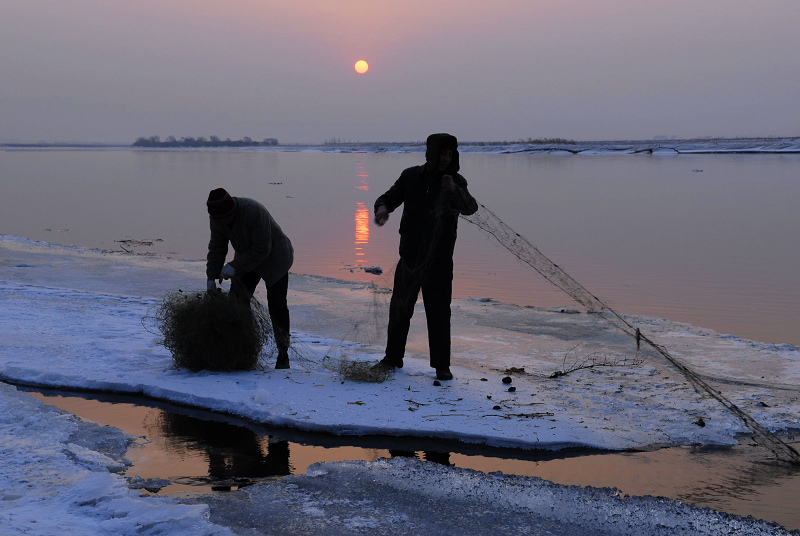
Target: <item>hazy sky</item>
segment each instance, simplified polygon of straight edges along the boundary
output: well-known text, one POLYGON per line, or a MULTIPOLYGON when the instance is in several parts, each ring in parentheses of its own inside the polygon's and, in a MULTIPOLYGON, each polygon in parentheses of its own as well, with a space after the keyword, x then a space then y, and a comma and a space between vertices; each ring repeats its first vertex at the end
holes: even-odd
POLYGON ((331 137, 357 141, 421 141, 429 132, 449 131, 463 140, 514 140, 531 137, 562 137, 580 140, 647 139, 657 136, 800 136, 800 0, 80 0, 0 0, 0 140, 133 142, 139 136, 277 137, 281 143, 319 143, 331 137), (370 70, 362 76, 353 70, 358 59, 369 61, 370 70))

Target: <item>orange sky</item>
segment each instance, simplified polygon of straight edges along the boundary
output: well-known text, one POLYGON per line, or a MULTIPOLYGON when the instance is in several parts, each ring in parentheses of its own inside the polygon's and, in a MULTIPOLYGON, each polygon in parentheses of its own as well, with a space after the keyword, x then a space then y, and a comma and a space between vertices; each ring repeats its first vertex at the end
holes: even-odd
POLYGON ((511 140, 530 137, 562 137, 585 140, 705 136, 795 135, 800 121, 800 31, 800 1, 734 2, 727 0, 605 0, 514 0, 495 2, 465 0, 331 1, 195 0, 112 2, 105 0, 0 0, 0 73, 0 140, 131 142, 140 136, 277 137, 280 141, 318 143, 331 138, 367 141, 418 141, 431 131, 451 131, 464 140, 511 140), (357 58, 369 61, 370 71, 359 77, 352 68, 357 58))

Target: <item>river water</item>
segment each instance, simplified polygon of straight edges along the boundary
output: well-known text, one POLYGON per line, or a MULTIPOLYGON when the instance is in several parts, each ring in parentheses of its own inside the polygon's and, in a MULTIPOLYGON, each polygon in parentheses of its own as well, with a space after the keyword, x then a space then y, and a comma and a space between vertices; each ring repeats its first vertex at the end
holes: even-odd
MULTIPOLYGON (((800 344, 800 154, 609 155, 479 154, 461 153, 461 169, 476 199, 614 310, 688 322, 723 333, 763 342, 800 344)), ((390 275, 397 258, 399 214, 394 214, 387 225, 378 229, 370 219, 375 198, 389 188, 404 168, 423 162, 423 154, 293 152, 265 150, 150 151, 123 149, 115 150, 0 150, 0 233, 85 247, 204 259, 209 230, 204 205, 209 189, 223 186, 234 195, 256 198, 267 206, 296 246, 295 272, 372 281, 391 287, 390 275), (362 268, 381 267, 385 275, 379 279, 362 268)), ((455 297, 481 297, 525 305, 559 307, 572 304, 571 299, 541 278, 483 232, 462 219, 455 253, 455 297)), ((204 273, 198 273, 198 288, 203 288, 204 273)))
MULTIPOLYGON (((800 345, 800 216, 800 155, 581 155, 461 154, 462 171, 474 196, 590 291, 617 310, 673 319, 760 341, 800 345)), ((395 154, 258 151, 142 151, 124 149, 0 151, 0 233, 86 247, 186 258, 204 258, 209 228, 204 205, 209 189, 222 186, 235 195, 257 198, 269 208, 296 246, 295 272, 375 282, 388 286, 397 254, 399 213, 382 229, 371 223, 372 204, 406 167, 423 162, 421 153, 395 154), (383 267, 381 277, 364 271, 367 267, 383 267)), ((776 520, 789 528, 799 528, 800 477, 795 472, 770 466, 741 446, 730 451, 677 448, 648 453, 533 455, 488 449, 466 450, 463 445, 408 444, 406 452, 391 452, 381 438, 360 438, 337 444, 329 438, 263 429, 200 412, 102 396, 79 397, 48 393, 39 397, 87 419, 117 427, 142 438, 139 447, 129 451, 137 476, 174 479, 168 493, 191 492, 203 487, 302 472, 313 462, 411 454, 429 460, 480 470, 537 476, 565 484, 619 487, 624 493, 662 495, 738 514, 776 520), (236 439, 220 445, 218 437, 236 439)), ((462 219, 455 259, 455 294, 544 307, 568 306, 572 299, 545 282, 485 234, 462 219)), ((205 276, 200 268, 196 285, 203 289, 205 276)))

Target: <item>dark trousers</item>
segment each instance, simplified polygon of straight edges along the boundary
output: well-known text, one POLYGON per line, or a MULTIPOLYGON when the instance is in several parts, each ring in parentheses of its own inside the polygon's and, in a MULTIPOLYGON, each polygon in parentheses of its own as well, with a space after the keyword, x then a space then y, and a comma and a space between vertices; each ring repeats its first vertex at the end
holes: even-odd
POLYGON ((434 259, 421 271, 401 257, 395 270, 393 291, 390 305, 386 357, 390 363, 402 364, 411 320, 419 292, 422 292, 427 324, 430 356, 430 365, 435 368, 446 368, 450 366, 450 322, 451 314, 450 305, 452 292, 453 266, 452 258, 434 259))
MULTIPOLYGON (((265 284, 267 291, 267 298, 268 310, 273 329, 276 344, 279 350, 288 350, 290 343, 290 316, 287 302, 288 286, 288 273, 271 286, 265 284)), ((261 278, 254 271, 233 277, 231 288, 231 294, 240 299, 245 299, 249 302, 261 278)))

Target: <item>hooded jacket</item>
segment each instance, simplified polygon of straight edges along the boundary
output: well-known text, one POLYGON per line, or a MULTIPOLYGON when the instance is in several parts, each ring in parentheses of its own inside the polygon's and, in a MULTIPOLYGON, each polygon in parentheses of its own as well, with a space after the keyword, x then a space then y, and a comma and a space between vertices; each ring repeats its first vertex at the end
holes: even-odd
POLYGON ((289 239, 265 207, 257 201, 242 197, 233 197, 236 203, 235 218, 229 225, 220 220, 210 219, 211 234, 208 249, 206 274, 208 279, 218 279, 227 255, 229 241, 235 252, 233 263, 237 273, 255 272, 269 287, 287 274, 293 263, 293 247, 289 239))
POLYGON ((458 214, 471 215, 477 211, 478 204, 468 191, 466 179, 458 173, 460 168, 459 163, 456 137, 443 133, 430 135, 427 142, 426 159, 429 167, 435 170, 441 150, 450 149, 453 153, 451 163, 445 171, 430 171, 423 165, 405 169, 390 189, 376 200, 374 208, 384 205, 390 213, 404 204, 399 231, 401 236, 399 250, 400 256, 415 263, 423 248, 432 248, 429 252, 435 258, 452 258, 457 235, 458 214), (442 189, 442 175, 451 175, 456 186, 452 193, 442 189))

